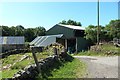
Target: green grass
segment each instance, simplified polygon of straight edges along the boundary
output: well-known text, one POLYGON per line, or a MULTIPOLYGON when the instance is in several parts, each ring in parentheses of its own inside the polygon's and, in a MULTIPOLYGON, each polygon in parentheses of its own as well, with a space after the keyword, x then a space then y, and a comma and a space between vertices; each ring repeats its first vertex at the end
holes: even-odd
POLYGON ((85 52, 81 52, 77 54, 74 54, 74 56, 108 56, 103 53, 98 53, 94 51, 83 51, 85 52))
POLYGON ((22 61, 17 63, 13 66, 11 67, 12 71, 14 69, 23 69, 28 65, 30 64, 32 60, 24 60, 22 61))
MULTIPOLYGON (((51 73, 53 76, 49 76, 48 78, 79 78, 83 76, 85 72, 85 64, 79 60, 77 59, 73 59, 73 60, 71 63, 70 61, 66 62, 62 61, 64 62, 60 61, 61 62, 57 63, 60 67, 58 70, 57 68, 52 70, 51 73), (62 64, 62 66, 59 65, 62 64)), ((18 71, 25 68, 27 65, 34 63, 34 61, 31 53, 27 53, 25 54, 21 54, 11 55, 6 58, 2 59, 4 65, 11 64, 12 64, 16 61, 20 59, 23 55, 30 55, 28 56, 32 59, 24 59, 23 61, 19 62, 18 62, 14 65, 10 67, 10 69, 3 70, 2 73, 2 78, 9 78, 13 77, 14 74, 18 71)), ((37 57, 39 60, 42 59, 47 58, 49 54, 46 53, 48 52, 44 52, 42 53, 36 53, 37 57)))
POLYGON ((29 63, 30 65, 30 61, 32 60, 26 60, 19 62, 13 66, 9 69, 5 70, 2 71, 2 78, 9 78, 13 77, 14 74, 18 71, 25 68, 29 63))
MULTIPOLYGON (((27 55, 32 59, 25 59, 21 61, 16 63, 16 64, 11 66, 10 69, 3 70, 2 73, 2 78, 9 78, 13 77, 13 73, 14 74, 21 69, 23 69, 30 64, 33 64, 34 63, 34 59, 33 58, 32 53, 27 53, 23 54, 19 54, 11 55, 6 58, 3 58, 2 61, 2 66, 6 66, 8 64, 12 64, 17 61, 21 59, 19 58, 22 58, 23 55, 27 55)), ((43 59, 49 56, 46 55, 42 55, 42 53, 36 53, 38 60, 43 59)))
POLYGON ((14 70, 9 69, 9 70, 2 71, 2 78, 9 78, 13 77, 14 73, 15 73, 19 70, 18 69, 14 69, 14 70))
POLYGON ((0 80, 2 79, 2 72, 0 70, 0 80))
POLYGON ((11 55, 6 58, 3 58, 2 61, 2 66, 4 66, 8 64, 12 64, 16 61, 18 60, 23 56, 19 54, 14 54, 16 55, 11 55))
POLYGON ((103 45, 99 47, 101 47, 101 51, 97 51, 99 52, 91 50, 81 52, 77 54, 73 54, 79 56, 120 56, 120 47, 117 47, 112 44, 103 44, 103 45), (109 55, 105 52, 112 52, 110 51, 115 52, 117 52, 117 54, 111 54, 109 55))
POLYGON ((52 71, 52 76, 49 76, 49 78, 79 78, 83 77, 86 71, 85 72, 86 67, 85 63, 84 63, 77 59, 73 59, 73 61, 72 62, 68 62, 63 65, 65 66, 61 66, 60 69, 56 69, 52 71))
POLYGON ((107 50, 116 51, 120 52, 120 47, 117 47, 112 44, 105 44, 103 45, 102 46, 103 50, 107 50))

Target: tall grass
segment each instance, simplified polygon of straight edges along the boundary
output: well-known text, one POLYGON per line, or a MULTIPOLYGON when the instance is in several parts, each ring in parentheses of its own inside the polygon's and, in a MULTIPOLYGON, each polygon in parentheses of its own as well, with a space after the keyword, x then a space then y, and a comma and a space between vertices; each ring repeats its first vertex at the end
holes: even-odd
POLYGON ((79 52, 78 54, 73 54, 75 55, 77 55, 80 56, 78 55, 83 56, 81 55, 86 56, 114 56, 112 55, 116 56, 120 56, 120 47, 117 47, 112 44, 102 44, 104 45, 99 45, 100 49, 99 51, 90 50, 86 51, 79 52), (108 54, 109 53, 111 54, 108 54))
POLYGON ((82 78, 84 75, 86 71, 85 70, 86 66, 85 68, 85 63, 84 63, 81 61, 77 59, 75 59, 71 62, 65 63, 64 66, 61 66, 60 69, 59 69, 52 71, 52 76, 48 77, 51 78, 82 78))
POLYGON ((82 78, 86 72, 86 67, 85 63, 84 63, 81 61, 77 59, 71 58, 73 60, 64 61, 60 61, 56 62, 53 66, 53 69, 51 70, 48 69, 47 71, 44 71, 48 73, 46 75, 45 73, 45 78, 43 75, 42 79, 39 75, 36 77, 36 80, 45 80, 60 79, 61 80, 66 79, 67 80, 71 78, 82 78))

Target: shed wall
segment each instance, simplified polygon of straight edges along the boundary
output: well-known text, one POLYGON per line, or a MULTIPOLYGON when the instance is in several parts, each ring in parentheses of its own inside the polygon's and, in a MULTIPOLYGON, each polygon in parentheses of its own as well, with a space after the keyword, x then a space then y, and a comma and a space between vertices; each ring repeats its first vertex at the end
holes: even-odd
POLYGON ((77 44, 78 51, 77 52, 84 50, 88 49, 87 48, 87 40, 81 37, 77 37, 77 42, 78 46, 77 44))
POLYGON ((74 36, 74 30, 72 29, 66 28, 68 27, 64 27, 57 25, 54 26, 46 32, 47 35, 51 35, 64 34, 65 38, 70 39, 68 38, 73 38, 74 36))
POLYGON ((3 52, 16 49, 23 49, 25 45, 23 44, 4 44, 4 45, 0 45, 1 46, 2 46, 2 52, 3 52))

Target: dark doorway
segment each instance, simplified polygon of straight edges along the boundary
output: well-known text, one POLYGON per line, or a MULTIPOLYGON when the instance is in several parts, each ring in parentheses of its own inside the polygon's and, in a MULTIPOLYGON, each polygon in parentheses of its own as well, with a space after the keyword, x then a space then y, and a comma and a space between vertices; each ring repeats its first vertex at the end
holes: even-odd
POLYGON ((76 39, 74 38, 70 39, 68 39, 67 42, 68 50, 66 50, 70 53, 74 53, 76 50, 76 39))

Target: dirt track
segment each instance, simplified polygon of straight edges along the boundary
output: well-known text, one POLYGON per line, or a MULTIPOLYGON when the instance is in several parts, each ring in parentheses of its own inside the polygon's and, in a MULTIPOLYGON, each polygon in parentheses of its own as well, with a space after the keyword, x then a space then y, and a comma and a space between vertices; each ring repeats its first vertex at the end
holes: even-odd
MULTIPOLYGON (((87 72, 85 76, 83 77, 86 78, 118 78, 118 56, 108 57, 97 57, 83 56, 74 56, 74 57, 79 59, 87 64, 87 72)), ((119 69, 120 71, 120 68, 119 69)))

